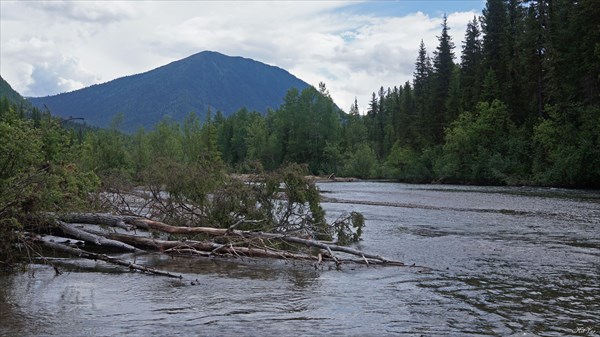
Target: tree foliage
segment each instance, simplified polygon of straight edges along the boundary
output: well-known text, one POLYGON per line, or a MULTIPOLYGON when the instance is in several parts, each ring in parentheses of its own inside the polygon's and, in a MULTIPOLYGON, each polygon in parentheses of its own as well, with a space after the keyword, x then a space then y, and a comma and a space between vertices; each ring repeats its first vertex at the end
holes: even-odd
POLYGON ((80 209, 88 205, 89 195, 98 185, 98 177, 92 172, 82 170, 72 161, 79 151, 78 145, 72 141, 67 131, 61 127, 60 123, 46 115, 39 127, 35 127, 34 121, 21 118, 12 106, 6 105, 0 113, 0 266, 9 266, 20 258, 19 247, 14 244, 22 241, 20 230, 37 221, 39 214, 46 211, 59 212, 80 209))
POLYGON ((446 180, 457 182, 484 183, 492 183, 501 184, 506 183, 505 178, 510 174, 511 166, 510 166, 508 141, 513 135, 515 128, 509 117, 507 106, 499 100, 494 100, 491 104, 486 102, 479 103, 475 113, 463 112, 447 131, 438 173, 440 177, 446 180))
POLYGON ((586 107, 579 105, 573 105, 564 107, 552 106, 547 109, 550 118, 544 120, 535 127, 533 136, 536 159, 534 169, 535 178, 538 182, 546 185, 561 186, 589 187, 597 186, 600 179, 600 107, 586 107))

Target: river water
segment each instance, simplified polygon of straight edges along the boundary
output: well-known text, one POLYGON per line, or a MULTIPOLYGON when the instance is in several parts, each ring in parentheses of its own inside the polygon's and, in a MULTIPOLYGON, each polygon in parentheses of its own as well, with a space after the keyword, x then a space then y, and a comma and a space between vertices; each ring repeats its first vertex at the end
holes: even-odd
POLYGON ((347 211, 361 211, 366 219, 363 238, 357 248, 403 261, 416 267, 370 267, 347 265, 340 270, 317 269, 311 264, 276 261, 170 258, 139 256, 136 261, 185 275, 184 281, 132 273, 100 262, 55 258, 65 273, 56 277, 52 268, 35 264, 28 273, 0 276, 0 336, 279 336, 383 336, 392 335, 427 336, 599 336, 600 330, 600 192, 536 188, 421 185, 369 182, 320 184, 324 195, 337 201, 322 204, 332 219, 347 211))

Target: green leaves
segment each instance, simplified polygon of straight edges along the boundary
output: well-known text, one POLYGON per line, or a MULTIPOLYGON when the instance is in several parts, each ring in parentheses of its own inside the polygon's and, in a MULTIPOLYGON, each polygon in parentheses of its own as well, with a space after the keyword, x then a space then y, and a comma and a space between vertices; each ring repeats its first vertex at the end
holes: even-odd
POLYGON ((514 126, 509 117, 506 105, 502 101, 494 100, 491 104, 483 102, 477 106, 477 113, 463 112, 447 131, 442 156, 437 165, 437 173, 446 180, 462 182, 491 183, 505 183, 504 179, 510 172, 510 168, 506 164, 511 162, 508 158, 509 154, 508 141, 513 136, 514 126))
POLYGON ((0 180, 7 179, 16 175, 21 172, 28 170, 32 167, 41 164, 45 156, 42 150, 42 138, 39 130, 34 129, 31 122, 18 119, 6 121, 0 119, 0 180))
POLYGON ((314 174, 323 172, 329 165, 325 161, 325 155, 324 150, 328 143, 338 142, 340 122, 338 112, 330 97, 322 94, 312 87, 308 87, 299 93, 291 89, 282 108, 274 113, 273 133, 277 135, 278 141, 282 142, 281 162, 291 162, 308 164, 310 171, 314 174))
POLYGON ((36 128, 33 121, 20 119, 10 112, 0 118, 0 264, 15 262, 20 256, 14 245, 18 237, 14 232, 22 227, 25 221, 29 224, 34 222, 39 212, 59 212, 76 210, 88 205, 90 193, 94 191, 99 183, 97 176, 90 172, 82 171, 70 160, 77 155, 77 145, 72 144, 68 132, 61 128, 59 122, 47 116, 40 120, 40 127, 36 128))
POLYGON ((550 118, 542 121, 535 128, 533 137, 535 149, 535 155, 534 170, 535 178, 539 183, 560 186, 600 187, 600 108, 571 105, 563 107, 553 106, 546 108, 550 118))
POLYGON ((344 175, 361 178, 372 178, 377 176, 378 163, 375 151, 366 142, 358 145, 355 151, 350 153, 346 161, 346 163, 342 172, 344 175))

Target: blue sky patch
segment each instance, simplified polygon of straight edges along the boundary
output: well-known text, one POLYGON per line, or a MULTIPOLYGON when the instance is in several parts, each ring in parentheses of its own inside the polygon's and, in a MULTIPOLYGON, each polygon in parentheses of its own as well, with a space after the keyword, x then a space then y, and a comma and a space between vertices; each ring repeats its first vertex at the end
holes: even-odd
POLYGON ((473 10, 480 14, 485 5, 485 1, 481 0, 453 1, 453 0, 401 0, 397 1, 368 1, 351 4, 343 8, 342 11, 357 15, 370 15, 387 17, 402 16, 417 12, 421 12, 432 17, 440 16, 445 13, 449 14, 455 12, 464 12, 473 10))

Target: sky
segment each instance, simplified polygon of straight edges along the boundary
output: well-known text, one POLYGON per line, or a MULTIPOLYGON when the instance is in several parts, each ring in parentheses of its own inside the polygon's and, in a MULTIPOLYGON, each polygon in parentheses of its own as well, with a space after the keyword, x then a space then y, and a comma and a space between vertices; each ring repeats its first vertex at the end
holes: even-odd
POLYGON ((147 71, 205 50, 215 51, 232 56, 242 56, 284 69, 315 87, 324 82, 336 104, 347 112, 356 97, 363 114, 373 93, 383 88, 399 86, 412 79, 419 44, 422 39, 431 56, 437 46, 443 15, 447 15, 451 35, 456 46, 455 55, 459 57, 467 23, 480 14, 485 5, 485 0, 456 1, 452 0, 425 1, 411 0, 389 1, 89 1, 16 1, 0 0, 0 75, 23 96, 46 96, 74 90, 122 77, 147 71))

